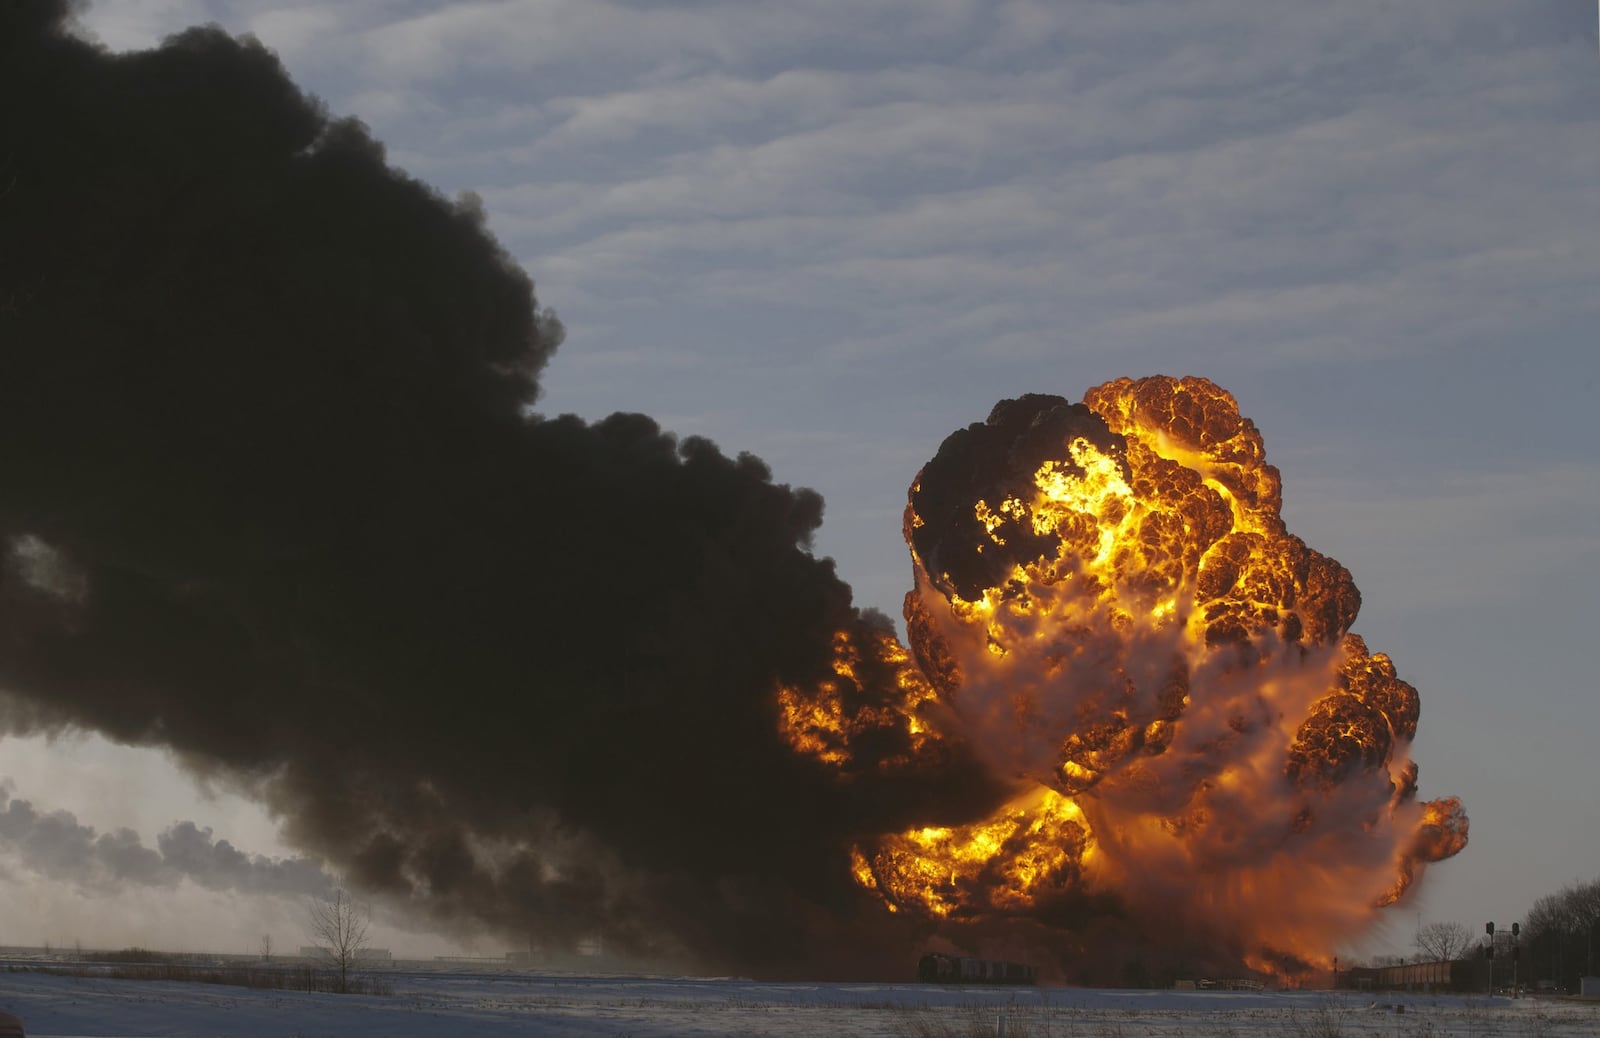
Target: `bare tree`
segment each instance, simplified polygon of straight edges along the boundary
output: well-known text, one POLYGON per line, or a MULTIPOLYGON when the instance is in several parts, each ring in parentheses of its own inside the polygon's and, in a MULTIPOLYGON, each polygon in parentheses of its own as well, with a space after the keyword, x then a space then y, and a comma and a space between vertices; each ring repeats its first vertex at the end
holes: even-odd
POLYGON ((341 888, 329 895, 311 901, 308 906, 309 929, 315 943, 326 952, 337 974, 337 992, 348 993, 350 975, 366 947, 369 914, 366 909, 356 903, 348 892, 341 888))
POLYGON ((1586 937, 1587 959, 1587 975, 1595 975, 1596 936, 1600 929, 1600 879, 1592 882, 1575 884, 1565 889, 1562 895, 1569 900, 1575 931, 1583 933, 1586 937))
POLYGON ((1576 984, 1580 973, 1594 974, 1596 967, 1596 951, 1600 949, 1600 877, 1585 883, 1574 883, 1553 894, 1539 898, 1527 915, 1526 938, 1531 954, 1549 976, 1564 986, 1576 984))
POLYGON ((1414 943, 1421 957, 1426 961, 1440 962, 1460 959, 1467 954, 1473 943, 1473 935, 1467 926, 1458 922, 1434 922, 1421 927, 1416 932, 1414 943))
POLYGON ((260 943, 260 957, 263 962, 270 962, 272 951, 272 939, 270 934, 263 934, 260 943))

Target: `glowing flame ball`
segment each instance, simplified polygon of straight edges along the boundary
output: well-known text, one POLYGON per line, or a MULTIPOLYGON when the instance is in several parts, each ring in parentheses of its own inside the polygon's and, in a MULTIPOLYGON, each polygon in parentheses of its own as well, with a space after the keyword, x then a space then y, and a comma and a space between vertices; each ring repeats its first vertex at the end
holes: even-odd
POLYGON ((987 421, 953 433, 913 481, 904 518, 916 581, 904 604, 913 660, 887 635, 870 644, 843 634, 836 644, 835 681, 779 693, 785 735, 794 748, 846 773, 870 757, 879 769, 901 764, 868 750, 896 730, 905 756, 937 754, 958 743, 978 756, 1011 796, 984 818, 864 838, 853 851, 856 878, 889 908, 958 926, 1010 916, 1070 929, 1085 898, 1109 899, 1151 939, 1157 929, 1219 944, 1258 969, 1292 969, 1327 960, 1334 942, 1359 932, 1409 887, 1422 864, 1451 856, 1466 844, 1467 822, 1458 800, 1416 803, 1417 767, 1407 756, 1418 723, 1418 696, 1388 660, 1349 632, 1361 600, 1348 571, 1287 532, 1281 517, 1281 482, 1257 430, 1228 393, 1206 379, 1157 377, 1101 384, 1075 404, 1057 396, 1029 395, 997 404, 987 421), (865 662, 896 671, 897 703, 857 702, 850 693, 865 662))

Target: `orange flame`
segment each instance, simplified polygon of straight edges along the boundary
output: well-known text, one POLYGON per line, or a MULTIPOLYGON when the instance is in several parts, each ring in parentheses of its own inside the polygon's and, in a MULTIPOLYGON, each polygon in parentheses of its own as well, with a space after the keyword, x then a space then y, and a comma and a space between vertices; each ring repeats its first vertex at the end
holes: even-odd
POLYGON ((1350 629, 1361 600, 1348 571, 1288 533, 1280 517, 1281 483, 1258 432, 1229 394, 1205 379, 1157 377, 1101 384, 1079 404, 1041 395, 1001 403, 985 423, 952 435, 912 484, 904 524, 916 577, 904 609, 914 659, 888 634, 838 636, 834 680, 778 691, 780 726, 794 750, 845 772, 868 766, 858 749, 894 734, 900 756, 875 756, 873 767, 890 767, 957 740, 970 746, 1013 793, 987 817, 959 826, 932 825, 862 841, 853 851, 854 877, 893 910, 951 921, 1044 914, 1065 896, 1108 893, 1174 927, 1228 941, 1243 962, 1326 962, 1334 942, 1357 933, 1404 893, 1424 864, 1454 855, 1467 843, 1467 818, 1456 799, 1415 803, 1417 768, 1407 757, 1418 720, 1418 694, 1350 629), (873 698, 857 677, 867 662, 891 676, 892 696, 873 698))

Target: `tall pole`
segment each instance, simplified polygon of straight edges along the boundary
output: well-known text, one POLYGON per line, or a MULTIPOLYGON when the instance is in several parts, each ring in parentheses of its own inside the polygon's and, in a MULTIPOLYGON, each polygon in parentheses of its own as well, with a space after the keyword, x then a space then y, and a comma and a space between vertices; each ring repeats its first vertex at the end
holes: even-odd
POLYGON ((1489 963, 1488 976, 1488 984, 1487 995, 1492 998, 1494 991, 1493 979, 1494 969, 1494 936, 1495 924, 1491 921, 1486 924, 1485 931, 1487 936, 1486 957, 1489 963))

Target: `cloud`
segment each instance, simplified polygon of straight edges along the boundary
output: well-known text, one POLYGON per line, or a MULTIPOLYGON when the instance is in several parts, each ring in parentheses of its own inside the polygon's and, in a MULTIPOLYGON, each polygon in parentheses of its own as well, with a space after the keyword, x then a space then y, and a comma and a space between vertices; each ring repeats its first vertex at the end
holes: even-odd
POLYGON ((1526 27, 1492 35, 1488 7, 1460 8, 1452 18, 1410 9, 1382 19, 1320 8, 1295 19, 1252 20, 1252 4, 1208 6, 1208 13, 1145 3, 1135 15, 1087 4, 1058 18, 1067 59, 1015 68, 986 66, 981 32, 960 61, 855 71, 803 65, 760 76, 694 73, 620 93, 569 95, 539 106, 539 122, 498 161, 494 131, 473 138, 498 183, 485 193, 492 213, 556 292, 582 302, 572 313, 581 328, 590 299, 622 306, 669 290, 713 310, 729 298, 826 307, 847 316, 851 341, 894 325, 914 344, 949 342, 959 317, 1000 296, 1023 318, 996 330, 993 354, 1034 358, 1059 347, 1052 329, 1071 326, 1082 348, 1107 352, 1206 349, 1285 366, 1343 350, 1362 357, 1444 353, 1525 327, 1530 296, 1561 314, 1592 308, 1568 213, 1591 207, 1592 134, 1565 113, 1575 91, 1559 74, 1568 46, 1526 27), (570 168, 587 150, 595 157, 584 178, 505 183, 508 169, 570 168), (1528 156, 1538 155, 1537 190, 1528 190, 1528 156))
POLYGON ((147 847, 137 833, 125 828, 102 832, 80 823, 73 813, 62 810, 40 811, 31 801, 11 796, 8 781, 0 781, 0 848, 38 875, 93 890, 133 887, 172 887, 185 879, 207 889, 244 894, 289 897, 320 896, 330 891, 334 883, 317 858, 277 858, 247 854, 192 821, 178 821, 158 835, 156 848, 147 847))
POLYGON ((1342 543, 1364 558, 1355 575, 1372 600, 1393 614, 1454 607, 1462 603, 1505 596, 1509 589, 1592 568, 1600 558, 1600 537, 1586 520, 1600 507, 1600 466, 1583 463, 1533 464, 1514 472, 1483 471, 1394 480, 1327 477, 1297 480, 1286 495, 1299 527, 1338 554, 1342 543))
POLYGON ((398 157, 422 174, 483 192, 495 227, 563 303, 591 352, 622 348, 594 311, 672 296, 706 299, 683 318, 712 322, 725 292, 763 303, 819 302, 841 316, 840 342, 879 338, 893 325, 908 343, 943 343, 984 294, 1006 296, 1017 319, 993 327, 987 356, 1034 360, 1058 347, 1054 329, 1071 325, 1082 348, 1104 352, 1216 350, 1287 366, 1345 349, 1364 357, 1441 353, 1507 333, 1536 311, 1586 312, 1589 275, 1568 214, 1592 210, 1588 180, 1594 157, 1576 27, 1552 5, 1511 18, 1487 0, 1451 5, 1319 5, 1288 16, 1254 0, 1199 5, 1147 0, 1134 4, 947 3, 932 9, 840 4, 798 12, 784 4, 473 3, 442 6, 349 6, 303 55, 303 6, 241 5, 211 12, 259 31, 381 124, 398 157), (935 271, 961 274, 939 305, 926 275, 935 271))

